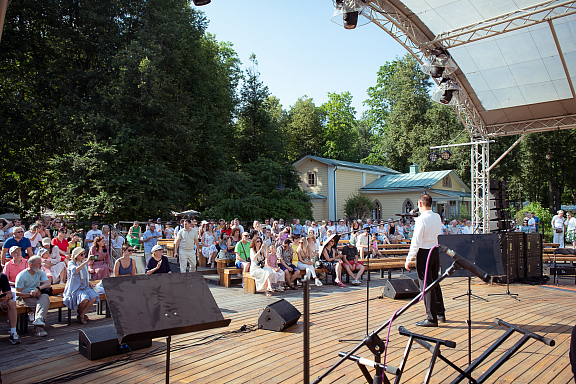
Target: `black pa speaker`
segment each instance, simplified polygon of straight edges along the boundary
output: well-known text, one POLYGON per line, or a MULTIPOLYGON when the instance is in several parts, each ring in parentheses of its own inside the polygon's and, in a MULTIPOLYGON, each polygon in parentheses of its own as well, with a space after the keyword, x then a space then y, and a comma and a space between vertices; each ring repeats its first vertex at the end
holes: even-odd
POLYGON ((301 315, 301 314, 295 307, 285 300, 283 299, 265 307, 258 320, 258 328, 261 329, 276 331, 283 331, 297 322, 301 315))
POLYGON ((418 288, 419 286, 419 281, 417 272, 412 272, 410 273, 405 273, 398 276, 397 278, 402 279, 409 279, 413 281, 418 288))
MULTIPOLYGON (((112 324, 86 329, 80 329, 79 334, 79 352, 90 360, 95 360, 115 355, 122 352, 119 342, 115 326, 112 324)), ((152 339, 137 341, 127 343, 129 350, 133 351, 139 349, 147 348, 152 346, 152 339)))
POLYGON ((391 279, 387 280, 384 290, 384 296, 394 299, 402 299, 413 298, 417 296, 421 291, 412 279, 401 278, 403 279, 391 279))

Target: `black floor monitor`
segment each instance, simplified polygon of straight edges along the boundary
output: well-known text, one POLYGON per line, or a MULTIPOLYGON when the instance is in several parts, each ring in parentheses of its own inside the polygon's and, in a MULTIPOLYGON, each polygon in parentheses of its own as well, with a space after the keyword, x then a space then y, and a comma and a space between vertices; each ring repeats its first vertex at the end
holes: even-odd
MULTIPOLYGON (((466 235, 461 234, 457 235, 441 235, 437 238, 439 243, 453 250, 470 262, 476 265, 484 271, 492 276, 505 275, 505 272, 500 245, 500 239, 498 234, 480 234, 466 235)), ((440 259, 442 271, 445 271, 452 264, 454 260, 444 252, 440 251, 440 259)), ((463 270, 459 270, 451 276, 473 276, 470 272, 463 270)))

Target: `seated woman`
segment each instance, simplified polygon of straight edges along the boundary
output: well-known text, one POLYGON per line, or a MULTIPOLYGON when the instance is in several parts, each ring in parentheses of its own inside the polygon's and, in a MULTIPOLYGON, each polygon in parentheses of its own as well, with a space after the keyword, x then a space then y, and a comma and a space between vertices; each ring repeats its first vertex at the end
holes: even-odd
POLYGON ((387 233, 387 237, 390 243, 393 244, 397 244, 398 240, 397 237, 397 233, 395 223, 391 217, 389 220, 387 233))
POLYGON ((378 248, 378 242, 377 235, 375 234, 373 234, 371 238, 370 249, 371 254, 375 257, 378 258, 379 258, 383 256, 382 254, 378 248))
POLYGON ((100 296, 94 291, 92 283, 89 282, 89 273, 85 266, 91 261, 85 257, 85 250, 82 248, 75 248, 72 253, 71 259, 67 266, 68 276, 68 280, 63 295, 63 303, 69 308, 73 310, 77 310, 77 318, 81 324, 86 324, 89 319, 86 313, 96 302, 100 302, 100 296))
POLYGON ((67 258, 65 261, 61 261, 60 250, 58 246, 51 243, 50 239, 45 238, 41 241, 44 247, 39 249, 38 254, 42 259, 42 268, 50 279, 52 284, 65 283, 67 278, 66 266, 67 258))
POLYGON ((97 236, 94 240, 93 244, 88 254, 88 270, 91 275, 91 280, 100 280, 104 278, 110 277, 112 270, 110 266, 110 260, 108 251, 105 247, 105 240, 103 236, 97 236))
POLYGON ((262 245, 263 241, 259 236, 255 236, 252 240, 250 246, 250 275, 254 278, 256 286, 256 291, 260 292, 264 291, 266 296, 272 296, 271 292, 273 291, 271 284, 270 276, 274 274, 270 267, 266 267, 265 263, 266 257, 266 248, 262 245))
POLYGON ((276 248, 273 244, 268 247, 268 254, 266 258, 265 265, 266 267, 270 267, 273 273, 269 277, 271 285, 274 290, 278 292, 282 292, 285 290, 283 286, 285 283, 285 274, 278 265, 278 262, 276 252, 276 248))
POLYGON ((316 275, 315 269, 313 264, 311 251, 307 243, 307 238, 299 238, 297 240, 299 245, 296 251, 298 257, 297 268, 303 271, 305 271, 307 279, 310 280, 314 278, 316 286, 322 286, 322 284, 316 275))
POLYGON ((167 257, 162 255, 163 247, 160 245, 155 245, 151 251, 152 257, 148 261, 145 274, 148 275, 158 273, 171 273, 169 262, 167 257))
POLYGON ((326 269, 332 274, 336 274, 335 283, 340 287, 346 287, 346 285, 342 283, 341 279, 342 267, 341 255, 338 254, 337 244, 339 237, 338 235, 331 235, 323 246, 320 252, 320 259, 323 266, 326 269))
POLYGON ((136 275, 136 268, 135 263, 131 257, 135 249, 128 243, 124 243, 122 246, 122 257, 116 260, 114 267, 114 277, 122 276, 127 275, 136 275))
POLYGON ((383 243, 384 244, 390 244, 387 233, 387 227, 385 224, 384 220, 381 220, 379 225, 377 228, 377 239, 383 243))
POLYGON ((360 278, 364 271, 364 266, 362 262, 358 260, 358 250, 355 245, 356 242, 352 239, 346 247, 345 245, 342 251, 343 256, 342 266, 353 279, 352 284, 355 285, 361 285, 360 278), (354 275, 353 271, 358 271, 357 276, 354 275))

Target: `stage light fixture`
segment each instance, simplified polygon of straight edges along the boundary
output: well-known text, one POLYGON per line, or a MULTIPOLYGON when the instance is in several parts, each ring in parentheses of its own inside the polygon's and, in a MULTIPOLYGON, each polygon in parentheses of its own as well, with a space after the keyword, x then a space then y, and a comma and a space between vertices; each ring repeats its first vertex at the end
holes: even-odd
POLYGON ((434 101, 443 104, 456 105, 458 101, 457 95, 461 89, 459 85, 454 80, 447 78, 443 78, 439 85, 430 98, 434 101))
POLYGON ((371 20, 370 12, 365 0, 333 0, 335 10, 331 20, 336 23, 344 26, 345 29, 353 29, 357 26, 369 23, 371 20), (342 22, 337 21, 341 15, 342 17, 342 22), (365 17, 363 19, 358 19, 361 15, 365 17))
POLYGON ((428 156, 428 160, 432 162, 436 162, 438 160, 439 156, 440 155, 436 152, 430 152, 428 156))
POLYGON ((424 58, 422 66, 422 70, 434 78, 441 78, 450 74, 455 72, 458 68, 448 52, 441 48, 435 48, 429 51, 429 52, 424 58))
POLYGON ((440 157, 444 160, 449 160, 451 156, 451 152, 449 150, 445 150, 440 153, 440 157))
POLYGON ((212 2, 210 1, 212 0, 193 0, 194 5, 197 6, 201 6, 206 5, 212 2))

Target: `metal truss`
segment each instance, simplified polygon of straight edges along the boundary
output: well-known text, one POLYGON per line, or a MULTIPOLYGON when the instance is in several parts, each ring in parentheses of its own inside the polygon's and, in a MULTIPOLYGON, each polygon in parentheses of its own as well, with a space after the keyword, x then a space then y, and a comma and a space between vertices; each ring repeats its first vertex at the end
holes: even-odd
MULTIPOLYGON (((454 75, 452 78, 459 84, 462 89, 459 93, 457 102, 453 107, 469 134, 472 142, 485 142, 471 145, 472 212, 471 219, 473 227, 478 231, 488 232, 488 220, 489 156, 489 145, 486 141, 487 133, 485 125, 479 113, 458 78, 454 75)), ((429 51, 434 46, 422 31, 399 9, 387 0, 373 0, 368 3, 370 10, 371 21, 383 30, 401 45, 422 65, 423 58, 429 51)))
POLYGON ((440 45, 447 49, 462 45, 526 27, 573 14, 576 14, 576 1, 568 1, 558 2, 553 0, 549 0, 539 4, 514 11, 457 29, 439 34, 435 39, 427 43, 428 46, 440 45))
POLYGON ((491 125, 487 127, 487 133, 489 137, 507 136, 528 133, 550 131, 557 130, 572 129, 576 128, 576 114, 550 118, 530 120, 519 122, 491 125))

